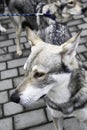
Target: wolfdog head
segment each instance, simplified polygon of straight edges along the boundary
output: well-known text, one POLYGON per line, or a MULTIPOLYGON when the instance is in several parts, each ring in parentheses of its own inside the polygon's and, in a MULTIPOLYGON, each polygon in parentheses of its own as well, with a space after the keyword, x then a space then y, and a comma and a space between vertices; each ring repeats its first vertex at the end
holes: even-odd
POLYGON ((67 82, 68 79, 65 80, 64 75, 65 74, 70 74, 71 71, 77 68, 78 68, 78 63, 75 57, 76 53, 76 51, 79 41, 79 37, 80 33, 78 33, 69 40, 60 46, 48 44, 42 41, 34 32, 29 29, 28 31, 29 31, 30 40, 34 46, 32 46, 31 53, 24 66, 24 67, 26 70, 26 75, 24 79, 19 85, 11 96, 11 100, 17 103, 19 103, 23 105, 24 106, 29 106, 30 104, 35 102, 45 95, 46 95, 53 89, 51 88, 59 87, 63 82, 67 82))
POLYGON ((61 23, 62 22, 67 22, 71 17, 71 16, 84 14, 87 9, 87 7, 83 7, 82 3, 80 1, 76 0, 59 0, 56 2, 51 3, 53 4, 49 4, 43 7, 43 11, 41 12, 45 13, 49 13, 53 15, 55 15, 55 17, 56 21, 61 23))

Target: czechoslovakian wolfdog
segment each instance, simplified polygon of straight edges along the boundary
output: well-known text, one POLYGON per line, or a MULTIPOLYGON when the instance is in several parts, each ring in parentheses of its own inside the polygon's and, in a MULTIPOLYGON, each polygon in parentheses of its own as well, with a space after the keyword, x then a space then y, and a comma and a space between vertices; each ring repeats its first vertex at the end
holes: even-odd
MULTIPOLYGON (((44 1, 40 0, 5 0, 6 3, 8 7, 10 13, 13 14, 35 14, 35 16, 28 16, 24 17, 20 16, 21 17, 17 16, 12 16, 11 18, 16 30, 16 37, 17 53, 19 55, 23 54, 22 53, 21 49, 19 45, 20 41, 20 36, 22 28, 22 21, 26 20, 31 28, 35 30, 37 30, 45 27, 52 23, 54 21, 55 21, 59 23, 63 23, 69 20, 69 18, 73 15, 79 15, 85 12, 86 10, 86 8, 83 8, 82 4, 76 0, 59 0, 55 2, 50 3, 46 2, 50 0, 42 0, 44 1), (52 18, 42 17, 44 16, 38 17, 40 16, 36 15, 38 13, 47 14, 52 18), (43 3, 44 2, 46 3, 43 3)), ((28 32, 27 35, 28 37, 28 32)))
POLYGON ((31 53, 24 66, 24 68, 26 71, 26 75, 23 81, 19 85, 11 96, 11 101, 22 104, 24 106, 29 106, 33 103, 37 101, 42 97, 43 97, 52 115, 55 126, 55 130, 63 130, 63 122, 61 126, 61 118, 64 117, 70 117, 74 116, 81 121, 82 121, 87 124, 87 74, 86 70, 83 69, 85 68, 80 68, 78 62, 75 57, 76 55, 76 50, 78 46, 81 32, 78 33, 66 42, 60 46, 48 44, 43 41, 30 29, 28 29, 29 37, 32 44, 31 53))

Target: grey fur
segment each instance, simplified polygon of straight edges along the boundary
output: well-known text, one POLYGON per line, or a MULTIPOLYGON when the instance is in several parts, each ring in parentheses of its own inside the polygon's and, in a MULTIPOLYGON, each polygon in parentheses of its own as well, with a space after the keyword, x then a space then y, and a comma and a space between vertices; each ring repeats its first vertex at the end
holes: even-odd
POLYGON ((30 29, 29 30, 29 36, 30 40, 34 46, 33 47, 32 46, 31 53, 25 64, 24 68, 26 69, 27 73, 22 83, 17 87, 15 92, 11 95, 11 100, 17 103, 19 103, 26 107, 38 100, 45 95, 48 97, 45 100, 53 118, 54 118, 55 124, 55 130, 63 130, 61 124, 59 123, 57 125, 57 119, 59 121, 61 117, 70 117, 74 116, 78 119, 82 121, 83 121, 87 120, 87 73, 83 68, 79 68, 78 63, 76 59, 74 54, 76 54, 76 49, 78 45, 81 31, 78 33, 66 42, 60 46, 48 44, 44 42, 30 29), (67 69, 65 69, 65 65, 70 71, 67 72, 67 69))
MULTIPOLYGON (((40 0, 10 0, 9 5, 8 3, 8 8, 12 14, 18 13, 23 14, 36 13, 36 10, 38 3, 43 2, 40 0)), ((27 16, 26 17, 27 22, 31 25, 29 26, 32 26, 34 30, 35 28, 37 31, 38 27, 36 21, 36 16, 29 16, 31 17, 27 16)), ((43 17, 42 20, 43 22, 43 17)), ((9 0, 5 0, 7 1, 9 0)))
POLYGON ((72 72, 71 79, 68 87, 69 87, 70 92, 71 94, 70 93, 71 96, 68 102, 66 103, 60 104, 56 104, 54 100, 54 102, 50 100, 47 96, 45 97, 44 98, 48 106, 50 106, 52 109, 60 111, 64 113, 65 114, 69 114, 78 109, 80 109, 87 105, 87 92, 84 93, 83 89, 87 87, 87 83, 85 81, 86 76, 85 78, 85 72, 84 68, 80 68, 78 69, 77 69, 73 71, 72 72))
POLYGON ((54 24, 49 25, 47 28, 39 30, 38 35, 39 35, 42 40, 43 38, 43 42, 44 41, 51 44, 57 45, 61 45, 62 44, 66 41, 71 37, 71 33, 70 33, 68 28, 66 24, 66 26, 62 24, 56 23, 52 23, 54 24))

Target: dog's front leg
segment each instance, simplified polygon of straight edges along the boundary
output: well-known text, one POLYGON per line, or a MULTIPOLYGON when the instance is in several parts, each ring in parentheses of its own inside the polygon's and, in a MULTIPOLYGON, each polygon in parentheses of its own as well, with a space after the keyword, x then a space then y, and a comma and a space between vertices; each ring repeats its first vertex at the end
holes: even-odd
POLYGON ((54 118, 53 116, 53 121, 55 129, 56 130, 63 130, 63 118, 62 117, 60 118, 54 118))
POLYGON ((30 40, 29 33, 29 27, 26 27, 26 33, 28 42, 31 47, 32 45, 32 44, 30 40))
POLYGON ((22 55, 22 51, 20 47, 20 40, 21 28, 21 24, 18 26, 16 26, 16 43, 17 51, 17 55, 20 55, 18 56, 22 55))
POLYGON ((22 53, 21 49, 19 43, 20 45, 20 37, 22 28, 21 25, 21 20, 22 22, 21 17, 17 16, 12 16, 14 17, 10 17, 15 28, 16 32, 16 49, 17 47, 16 51, 17 49, 17 54, 20 56, 22 53))

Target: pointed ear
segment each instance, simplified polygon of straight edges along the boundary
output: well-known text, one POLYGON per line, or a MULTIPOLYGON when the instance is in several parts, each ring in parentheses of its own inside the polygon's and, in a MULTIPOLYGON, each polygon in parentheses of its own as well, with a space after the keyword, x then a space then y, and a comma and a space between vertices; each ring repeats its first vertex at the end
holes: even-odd
POLYGON ((65 43, 62 45, 61 46, 61 51, 62 61, 64 64, 65 65, 66 65, 69 70, 72 70, 78 68, 78 62, 75 56, 76 55, 76 51, 79 43, 80 37, 80 35, 81 31, 78 33, 65 43))
POLYGON ((81 31, 79 32, 66 42, 65 43, 61 45, 62 50, 62 54, 70 56, 70 58, 74 58, 75 57, 77 48, 79 44, 80 39, 80 35, 81 31))
POLYGON ((26 27, 27 37, 28 35, 28 40, 31 44, 31 46, 38 45, 36 44, 41 44, 46 43, 41 39, 40 39, 38 35, 34 33, 36 32, 32 31, 29 27, 27 29, 26 27))

